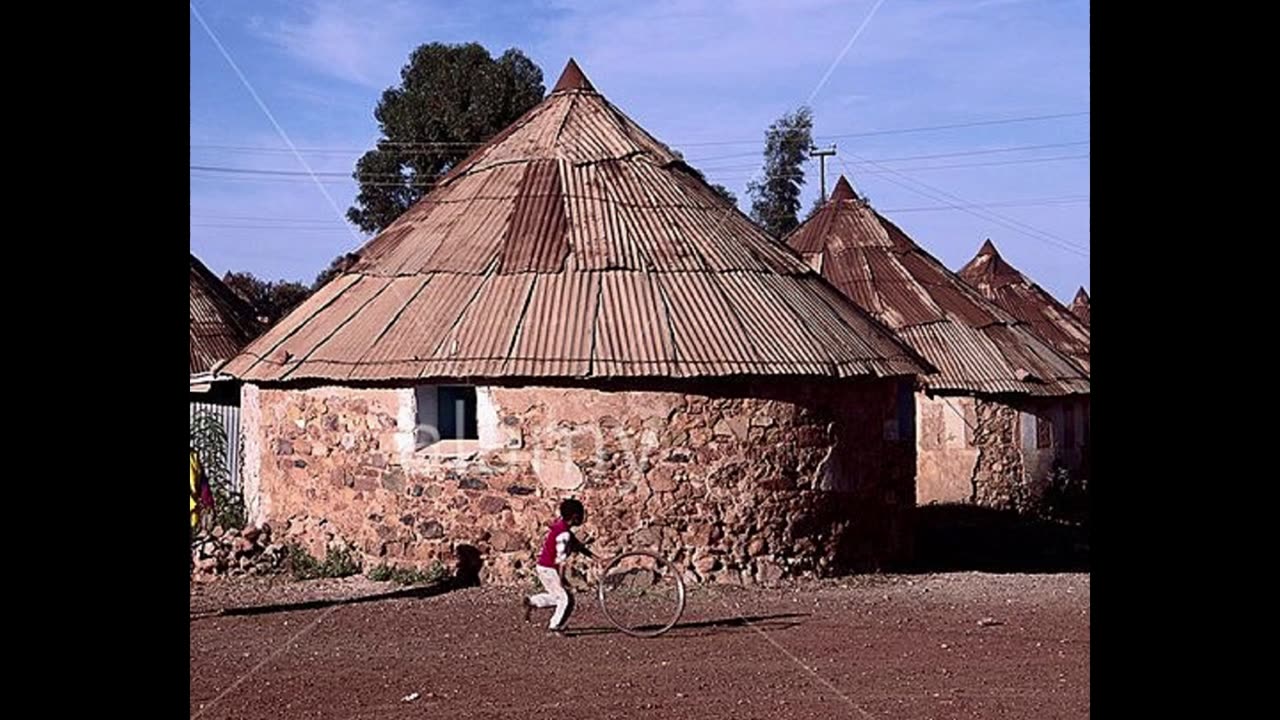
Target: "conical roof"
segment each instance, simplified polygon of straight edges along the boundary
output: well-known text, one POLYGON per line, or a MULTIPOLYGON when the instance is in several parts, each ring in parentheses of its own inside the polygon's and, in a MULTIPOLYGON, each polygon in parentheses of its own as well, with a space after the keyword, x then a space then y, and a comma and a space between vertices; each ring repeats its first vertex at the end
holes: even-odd
POLYGON ((260 331, 261 327, 248 304, 236 295, 192 254, 190 258, 190 374, 207 373, 216 363, 234 358, 260 331))
POLYGON ((1083 287, 1080 287, 1072 302, 1070 309, 1073 315, 1083 323, 1087 328, 1090 323, 1090 297, 1083 287))
POLYGON ((1050 294, 1005 261, 991 241, 987 239, 976 256, 958 272, 959 276, 982 293, 987 298, 1020 320, 1027 323, 1040 338, 1078 362, 1087 373, 1089 369, 1089 329, 1050 294))
POLYGON ((806 375, 837 377, 907 375, 929 370, 920 359, 711 189, 701 176, 599 94, 572 60, 548 97, 445 175, 433 190, 362 248, 359 261, 315 293, 227 366, 227 371, 251 381, 378 381, 431 378, 806 375))
POLYGON ((940 392, 987 394, 1062 395, 1089 392, 1089 380, 1082 369, 1033 333, 1028 325, 992 303, 912 241, 904 232, 857 197, 845 177, 840 178, 830 200, 786 238, 786 242, 849 298, 896 332, 897 336, 937 368, 938 373, 922 378, 927 388, 940 392))

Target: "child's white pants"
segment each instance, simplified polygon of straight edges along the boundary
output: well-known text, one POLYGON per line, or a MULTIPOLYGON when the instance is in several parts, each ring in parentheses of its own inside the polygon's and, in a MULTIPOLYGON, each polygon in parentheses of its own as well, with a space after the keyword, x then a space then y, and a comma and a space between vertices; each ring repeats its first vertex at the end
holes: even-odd
POLYGON ((552 616, 548 628, 555 630, 563 627, 572 611, 573 597, 563 586, 559 572, 555 569, 537 566, 536 573, 546 592, 534 595, 529 598, 530 604, 540 608, 555 607, 555 611, 552 616))

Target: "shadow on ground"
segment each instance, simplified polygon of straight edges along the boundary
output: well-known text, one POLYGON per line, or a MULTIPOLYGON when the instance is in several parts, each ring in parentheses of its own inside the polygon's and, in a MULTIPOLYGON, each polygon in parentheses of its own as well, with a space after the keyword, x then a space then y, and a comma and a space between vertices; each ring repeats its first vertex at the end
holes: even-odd
POLYGON ((1089 535, 1087 525, 1040 519, 1016 513, 969 505, 934 505, 916 508, 914 558, 908 570, 919 572, 948 572, 965 571, 1041 573, 1048 572, 1089 572, 1089 535))
MULTIPOLYGON (((741 630, 768 632, 787 629, 801 624, 801 618, 808 617, 809 613, 781 613, 772 615, 740 616, 678 623, 661 637, 689 637, 710 635, 741 630)), ((567 628, 564 633, 568 637, 599 635, 622 634, 620 630, 613 627, 601 627, 567 628)), ((643 631, 647 628, 636 628, 643 631)))
POLYGON ((447 580, 430 585, 404 588, 387 592, 344 598, 321 599, 291 603, 270 604, 236 608, 227 608, 191 614, 192 620, 214 617, 252 616, 284 612, 291 612, 320 609, 336 606, 352 605, 401 599, 421 599, 442 594, 465 585, 452 580, 447 580))

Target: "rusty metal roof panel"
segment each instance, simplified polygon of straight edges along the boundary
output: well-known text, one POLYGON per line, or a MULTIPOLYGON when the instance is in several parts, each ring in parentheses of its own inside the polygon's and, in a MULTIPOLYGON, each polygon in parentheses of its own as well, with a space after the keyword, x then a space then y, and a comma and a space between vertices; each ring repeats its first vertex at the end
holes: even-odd
POLYGON ((519 193, 516 198, 506 235, 502 240, 498 272, 503 273, 525 272, 559 272, 569 251, 568 229, 557 161, 544 160, 525 164, 525 173, 519 193))
POLYGON ((359 252, 359 260, 282 323, 282 332, 247 348, 242 366, 256 382, 277 382, 306 378, 339 381, 406 381, 429 378, 710 376, 798 374, 834 377, 907 375, 923 371, 928 365, 823 281, 799 256, 775 241, 712 190, 699 175, 581 81, 568 82, 445 175, 426 196, 359 252), (258 362, 258 358, 275 351, 291 353, 287 361, 258 362))
POLYGON ((792 296, 798 300, 809 302, 811 295, 813 301, 809 311, 801 315, 813 323, 826 312, 834 314, 838 322, 829 325, 832 331, 832 344, 827 351, 835 354, 837 347, 844 354, 841 367, 850 375, 862 374, 868 369, 885 374, 897 374, 898 370, 913 366, 921 369, 915 374, 936 372, 923 354, 917 353, 909 344, 899 342, 894 335, 871 332, 870 329, 883 327, 874 316, 848 300, 838 289, 816 276, 797 277, 809 292, 792 296))
POLYGON ((509 164, 516 164, 537 160, 554 160, 556 156, 556 138, 566 117, 572 109, 568 103, 543 103, 527 112, 522 118, 458 165, 441 181, 442 185, 466 173, 476 173, 509 164))
POLYGON ((313 293, 297 307, 251 343, 233 360, 225 366, 224 372, 248 380, 276 380, 282 369, 283 354, 279 352, 281 345, 301 329, 311 324, 322 311, 363 277, 356 274, 342 274, 313 293))
MULTIPOLYGON (((832 355, 822 343, 819 335, 805 329, 805 316, 795 312, 793 295, 806 292, 798 278, 773 275, 763 278, 753 277, 752 273, 728 272, 716 276, 724 292, 734 300, 739 310, 739 316, 753 344, 769 363, 792 368, 793 374, 820 374, 837 365, 842 358, 832 355)), ((872 354, 866 351, 862 357, 872 354)))
POLYGON ((566 141, 559 145, 562 157, 575 164, 601 161, 607 159, 622 159, 640 152, 642 148, 633 140, 604 103, 596 96, 582 93, 569 100, 576 105, 563 123, 560 136, 566 141))
POLYGON ((658 273, 656 279, 668 309, 680 374, 689 376, 723 374, 755 374, 751 365, 755 355, 747 332, 715 283, 704 273, 658 273))
POLYGON ((293 378, 309 376, 324 378, 338 376, 351 372, 358 366, 351 358, 359 358, 371 347, 376 346, 398 317, 398 311, 411 303, 427 284, 430 276, 414 275, 387 279, 385 288, 374 297, 364 312, 359 313, 322 342, 317 347, 305 360, 302 368, 294 372, 293 378))
POLYGON ((975 257, 959 271, 958 275, 977 291, 1023 323, 1042 340, 1074 360, 1087 374, 1090 368, 1089 357, 1090 335, 1087 325, 1046 291, 1004 260, 992 242, 988 239, 975 257))
POLYGON ((423 374, 450 377, 495 376, 504 374, 503 367, 514 345, 515 337, 528 306, 535 275, 523 273, 510 275, 489 275, 473 300, 447 334, 423 374))
POLYGON ((668 376, 676 373, 674 340, 665 305, 650 273, 640 272, 601 272, 601 291, 594 331, 595 341, 594 372, 605 376, 650 375, 668 376))
POLYGON ((568 209, 568 221, 570 229, 570 243, 574 269, 583 271, 613 269, 641 270, 645 267, 637 245, 629 236, 628 228, 617 203, 610 199, 606 186, 609 181, 599 165, 572 166, 562 161, 562 180, 567 183, 568 209))
POLYGON ((261 332, 262 328, 249 305, 232 291, 192 254, 190 258, 190 349, 189 362, 190 374, 206 373, 217 363, 235 358, 244 346, 261 332))
POLYGON ((1019 393, 1031 395, 1061 395, 1088 392, 1087 370, 1034 334, 1031 325, 992 302, 918 246, 902 230, 870 208, 841 177, 830 200, 786 239, 789 246, 820 257, 821 273, 858 306, 877 317, 939 371, 922 377, 925 386, 937 390, 980 393, 1019 393))
POLYGON ((423 276, 427 283, 397 312, 393 313, 391 322, 379 338, 360 354, 349 378, 362 380, 418 377, 426 363, 435 357, 449 331, 456 326, 465 310, 472 304, 485 280, 485 276, 445 273, 423 276))
POLYGON ((1083 287, 1080 287, 1071 304, 1070 309, 1071 313, 1081 321, 1087 329, 1090 323, 1090 296, 1083 287))
POLYGON ((870 283, 876 289, 882 306, 898 318, 891 325, 896 327, 917 325, 941 321, 946 316, 930 294, 937 289, 918 283, 902 264, 895 253, 878 251, 874 248, 859 248, 870 272, 870 283))
POLYGON ((451 272, 480 274, 488 272, 504 248, 509 226, 526 169, 525 165, 505 165, 460 179, 459 184, 470 187, 465 199, 451 204, 448 210, 433 214, 432 219, 439 218, 439 222, 432 227, 423 226, 417 231, 432 239, 422 243, 424 249, 430 246, 431 252, 415 256, 410 268, 418 272, 451 272))
POLYGON ((524 376, 584 377, 590 374, 595 320, 597 316, 602 273, 557 273, 536 275, 523 320, 520 324, 514 349, 504 369, 505 374, 524 376))
MULTIPOLYGON (((317 313, 316 317, 282 342, 275 352, 274 360, 281 364, 280 379, 303 379, 332 376, 327 374, 333 372, 333 360, 326 361, 326 370, 317 371, 315 354, 318 348, 350 324, 376 324, 376 319, 370 314, 364 314, 360 312, 390 286, 394 279, 385 277, 364 276, 317 313)), ((350 372, 349 362, 339 374, 350 372)))

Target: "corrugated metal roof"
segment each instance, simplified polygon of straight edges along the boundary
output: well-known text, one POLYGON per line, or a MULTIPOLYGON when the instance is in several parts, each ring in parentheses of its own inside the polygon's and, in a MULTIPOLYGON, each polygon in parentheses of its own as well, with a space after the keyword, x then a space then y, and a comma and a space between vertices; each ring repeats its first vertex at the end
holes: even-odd
POLYGON ((1088 327, 1052 296, 1003 259, 989 238, 975 257, 958 272, 959 276, 997 305, 1028 325, 1042 340, 1073 359, 1088 373, 1090 369, 1089 359, 1090 337, 1088 327))
POLYGON ((1087 327, 1089 327, 1090 321, 1090 297, 1082 286, 1075 296, 1070 307, 1070 312, 1087 327))
POLYGON ((770 237, 717 194, 676 155, 637 126, 592 88, 573 64, 549 97, 445 175, 432 191, 364 247, 357 262, 226 367, 228 372, 251 381, 274 382, 307 379, 378 381, 439 377, 565 377, 770 375, 885 376, 925 373, 931 368, 887 330, 834 291, 800 258, 770 237))
POLYGON ((997 394, 1060 395, 1090 392, 1087 371, 1036 335, 1029 324, 991 302, 923 250, 900 229, 859 199, 845 178, 841 176, 828 202, 785 239, 789 246, 806 254, 826 279, 860 307, 894 330, 898 336, 939 371, 922 378, 926 387, 936 391, 997 394))
POLYGON ((216 363, 233 359, 262 329, 249 305, 233 292, 192 254, 190 260, 190 374, 207 373, 216 363))

